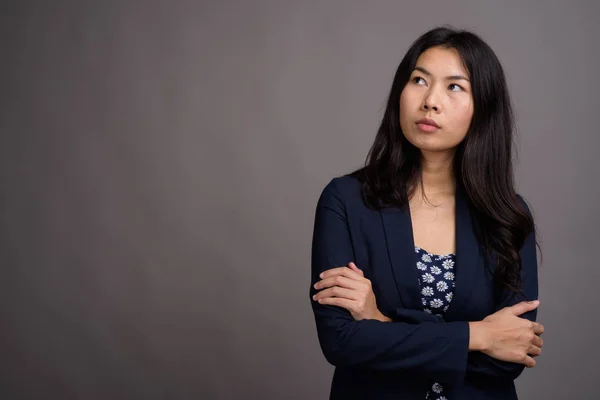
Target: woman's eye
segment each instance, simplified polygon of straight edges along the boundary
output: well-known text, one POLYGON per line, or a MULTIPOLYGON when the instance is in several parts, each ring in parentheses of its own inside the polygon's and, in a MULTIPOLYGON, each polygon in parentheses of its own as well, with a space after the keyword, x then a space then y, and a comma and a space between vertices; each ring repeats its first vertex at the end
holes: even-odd
POLYGON ((449 85, 449 89, 453 91, 460 91, 464 89, 460 86, 461 85, 456 84, 455 85, 454 83, 449 85))
POLYGON ((413 82, 415 82, 415 83, 419 84, 425 83, 424 79, 422 77, 416 76, 418 77, 413 78, 413 82), (422 80, 422 83, 421 82, 422 80))

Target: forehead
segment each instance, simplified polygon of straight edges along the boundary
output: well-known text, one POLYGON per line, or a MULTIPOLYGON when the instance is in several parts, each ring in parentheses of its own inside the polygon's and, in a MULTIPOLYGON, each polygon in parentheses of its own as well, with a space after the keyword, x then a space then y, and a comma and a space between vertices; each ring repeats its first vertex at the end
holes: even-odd
POLYGON ((419 66, 424 68, 428 71, 437 76, 462 75, 468 76, 468 72, 464 66, 461 58, 457 50, 453 48, 439 47, 432 47, 423 52, 418 58, 415 66, 419 66))

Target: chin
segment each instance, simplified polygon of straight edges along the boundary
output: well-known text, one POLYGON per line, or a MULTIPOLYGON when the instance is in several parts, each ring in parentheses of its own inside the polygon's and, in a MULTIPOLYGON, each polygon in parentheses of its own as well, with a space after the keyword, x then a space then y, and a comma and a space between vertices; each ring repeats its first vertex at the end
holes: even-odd
POLYGON ((447 152, 454 151, 460 142, 451 141, 446 140, 449 139, 440 132, 432 133, 425 133, 418 131, 420 132, 413 132, 409 135, 406 135, 406 139, 413 145, 422 151, 437 152, 447 152))
POLYGON ((435 152, 439 153, 446 152, 454 152, 455 148, 455 147, 435 146, 421 146, 420 145, 419 150, 429 152, 435 152))
POLYGON ((444 143, 445 141, 439 135, 433 134, 425 134, 421 132, 405 136, 409 142, 413 145, 421 150, 430 151, 443 151, 448 149, 452 147, 449 143, 444 143))

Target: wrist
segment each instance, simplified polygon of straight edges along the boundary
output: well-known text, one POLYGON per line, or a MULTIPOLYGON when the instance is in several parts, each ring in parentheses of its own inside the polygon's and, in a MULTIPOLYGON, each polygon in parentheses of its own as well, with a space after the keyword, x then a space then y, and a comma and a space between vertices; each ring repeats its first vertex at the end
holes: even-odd
POLYGON ((378 311, 377 315, 376 315, 375 319, 382 322, 392 322, 392 320, 388 317, 386 316, 382 313, 378 311))
POLYGON ((473 322, 469 322, 469 351, 479 351, 483 352, 487 351, 490 347, 490 338, 489 334, 488 323, 481 321, 475 321, 473 322))

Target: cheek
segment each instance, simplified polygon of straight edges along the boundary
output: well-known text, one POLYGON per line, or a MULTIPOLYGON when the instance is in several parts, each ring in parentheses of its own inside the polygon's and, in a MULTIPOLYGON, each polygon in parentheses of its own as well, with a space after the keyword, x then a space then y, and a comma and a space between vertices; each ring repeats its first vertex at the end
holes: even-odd
POLYGON ((401 94, 400 97, 399 101, 400 111, 400 115, 401 117, 404 113, 406 108, 407 98, 407 94, 405 89, 401 94))
POLYGON ((473 107, 471 101, 465 101, 454 105, 453 116, 454 114, 454 125, 457 132, 463 135, 466 134, 471 122, 473 115, 473 107))
POLYGON ((410 114, 412 109, 414 109, 416 103, 418 108, 418 101, 417 97, 415 93, 409 89, 406 89, 401 92, 399 103, 400 107, 400 122, 407 119, 410 114))

